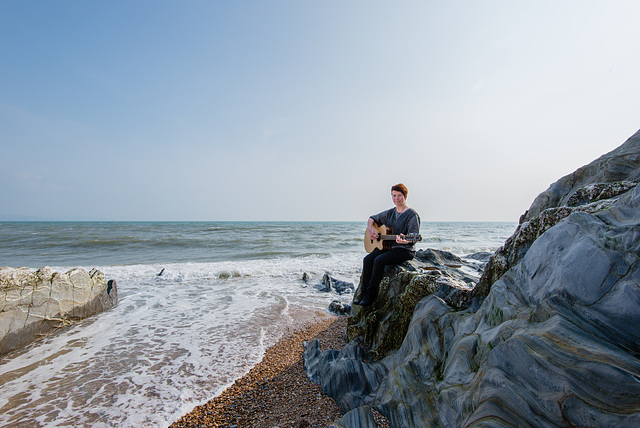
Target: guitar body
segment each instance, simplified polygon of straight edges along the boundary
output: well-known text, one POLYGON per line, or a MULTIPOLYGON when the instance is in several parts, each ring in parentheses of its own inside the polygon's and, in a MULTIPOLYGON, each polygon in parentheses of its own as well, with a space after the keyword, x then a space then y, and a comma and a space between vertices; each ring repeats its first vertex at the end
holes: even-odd
POLYGON ((379 226, 374 223, 372 228, 377 231, 380 235, 377 240, 371 239, 367 231, 365 231, 364 243, 365 249, 369 254, 375 249, 386 250, 390 249, 392 242, 395 242, 395 235, 393 239, 394 240, 384 239, 384 236, 390 235, 394 234, 392 228, 384 225, 379 226))

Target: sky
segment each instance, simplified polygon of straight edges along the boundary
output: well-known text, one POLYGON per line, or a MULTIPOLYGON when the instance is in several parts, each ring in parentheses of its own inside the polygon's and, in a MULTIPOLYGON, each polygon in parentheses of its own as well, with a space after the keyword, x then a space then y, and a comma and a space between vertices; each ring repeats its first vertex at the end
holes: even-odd
POLYGON ((517 221, 536 197, 555 181, 619 146, 640 128, 640 2, 635 0, 447 1, 281 1, 87 1, 5 0, 0 3, 0 219, 159 221, 365 221, 368 216, 392 207, 390 187, 399 182, 410 188, 407 201, 425 221, 517 221))

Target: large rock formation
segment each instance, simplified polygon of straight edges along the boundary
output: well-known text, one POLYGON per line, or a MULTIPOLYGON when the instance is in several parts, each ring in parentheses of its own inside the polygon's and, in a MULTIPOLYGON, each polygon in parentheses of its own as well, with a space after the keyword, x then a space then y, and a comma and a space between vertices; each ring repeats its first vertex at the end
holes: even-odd
MULTIPOLYGON (((348 413, 335 425, 339 427, 372 427, 371 406, 388 418, 392 426, 640 426, 640 256, 640 131, 617 149, 554 184, 537 198, 522 219, 518 230, 492 258, 478 286, 458 307, 449 298, 428 291, 414 306, 404 308, 409 314, 377 314, 371 323, 364 322, 364 333, 357 333, 342 351, 321 351, 316 342, 306 345, 305 358, 307 374, 348 413), (406 317, 411 319, 397 349, 391 346, 383 353, 372 338, 389 329, 386 319, 406 317)), ((388 284, 399 281, 396 294, 384 297, 401 300, 426 273, 413 274, 409 279, 405 271, 389 273, 388 284)), ((366 314, 355 314, 351 326, 382 308, 378 302, 366 314)))
MULTIPOLYGON (((410 324, 414 308, 421 299, 428 295, 434 295, 440 297, 451 307, 460 309, 465 302, 479 276, 478 265, 471 261, 464 261, 453 254, 438 250, 428 249, 418 251, 414 260, 395 266, 388 266, 380 284, 378 296, 371 307, 353 306, 347 329, 347 339, 351 341, 357 339, 363 342, 371 359, 378 360, 400 347, 410 324)), ((359 287, 354 298, 360 295, 361 290, 359 287)))
POLYGON ((117 305, 117 288, 114 280, 106 281, 104 274, 96 269, 89 271, 77 268, 64 273, 53 272, 51 268, 44 267, 36 271, 26 268, 0 267, 0 355, 30 343, 39 336, 75 320, 79 320, 96 314, 117 305))
POLYGON ((544 192, 537 196, 529 209, 520 219, 520 223, 516 231, 498 251, 492 256, 478 285, 474 290, 473 297, 485 297, 493 283, 499 279, 505 272, 519 262, 532 244, 541 234, 574 212, 583 212, 594 214, 609 208, 621 196, 640 183, 640 170, 638 166, 640 159, 640 132, 634 135, 618 148, 557 181, 544 192))

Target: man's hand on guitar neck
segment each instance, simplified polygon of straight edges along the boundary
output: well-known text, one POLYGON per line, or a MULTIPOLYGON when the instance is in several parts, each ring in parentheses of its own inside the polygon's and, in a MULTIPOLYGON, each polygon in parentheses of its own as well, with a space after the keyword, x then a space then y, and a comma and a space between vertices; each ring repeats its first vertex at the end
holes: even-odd
POLYGON ((396 236, 396 243, 401 244, 408 244, 411 242, 404 239, 404 235, 401 234, 396 236))

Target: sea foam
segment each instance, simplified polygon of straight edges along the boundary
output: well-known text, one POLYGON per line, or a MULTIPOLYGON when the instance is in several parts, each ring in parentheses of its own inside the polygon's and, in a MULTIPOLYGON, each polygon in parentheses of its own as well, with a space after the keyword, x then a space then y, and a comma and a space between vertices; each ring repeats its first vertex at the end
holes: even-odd
MULTIPOLYGON (((342 279, 357 281, 357 256, 337 255, 328 257, 315 256, 252 261, 114 266, 99 267, 110 278, 118 278, 119 302, 116 308, 68 328, 0 361, 0 376, 3 386, 0 396, 0 423, 9 424, 32 419, 46 426, 80 425, 105 426, 166 426, 186 411, 216 395, 259 361, 267 347, 274 343, 288 326, 297 321, 295 313, 325 312, 332 299, 350 300, 351 296, 340 296, 319 292, 313 286, 327 270, 332 270, 342 279), (311 276, 310 285, 301 280, 304 271, 311 276)), ((53 269, 65 270, 64 265, 53 269)))
MULTIPOLYGON (((315 286, 328 271, 337 279, 358 284, 363 254, 364 223, 126 223, 6 223, 1 225, 0 258, 7 265, 37 268, 49 264, 55 271, 64 272, 73 267, 97 268, 117 281, 119 302, 115 308, 76 324, 70 325, 38 342, 0 358, 0 425, 30 424, 44 426, 166 426, 197 405, 217 395, 260 360, 265 350, 292 325, 325 313, 332 299, 350 303, 352 296, 319 292, 315 286), (302 281, 305 272, 311 279, 302 281)), ((457 255, 498 248, 513 229, 513 224, 487 224, 423 223, 421 248, 449 249, 457 255)))

